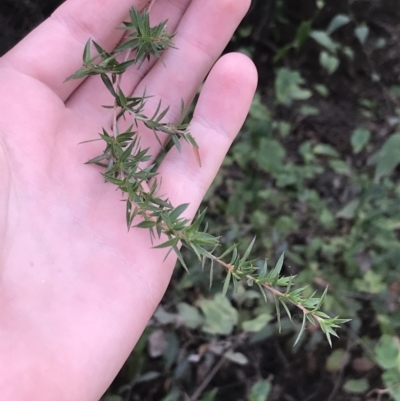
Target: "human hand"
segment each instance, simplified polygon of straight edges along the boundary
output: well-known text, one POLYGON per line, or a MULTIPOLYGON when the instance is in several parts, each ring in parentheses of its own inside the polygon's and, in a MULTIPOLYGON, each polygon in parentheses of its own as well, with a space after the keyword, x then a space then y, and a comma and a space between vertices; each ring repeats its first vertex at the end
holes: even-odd
MULTIPOLYGON (((102 126, 110 127, 113 114, 100 106, 111 103, 111 98, 98 77, 64 83, 65 78, 80 68, 83 47, 90 36, 109 51, 118 44, 123 32, 115 29, 126 17, 129 7, 144 8, 146 0, 68 0, 44 23, 0 60, 0 283, 0 390, 5 400, 78 401, 97 401, 115 376, 138 339, 166 289, 176 261, 172 253, 164 262, 165 250, 152 249, 148 232, 134 229, 127 233, 121 196, 112 185, 105 184, 96 166, 84 166, 85 161, 99 153, 98 142, 78 146, 81 141, 94 139, 102 126)), ((191 101, 202 81, 224 48, 249 5, 250 0, 156 0, 151 12, 153 23, 169 18, 169 30, 179 30, 174 42, 178 50, 170 49, 163 55, 163 63, 149 63, 139 70, 131 69, 123 77, 124 92, 142 95, 144 87, 155 99, 147 105, 155 107, 159 99, 171 107, 168 116, 170 122, 178 118, 181 98, 187 103, 191 101)), ((212 181, 228 148, 244 121, 256 86, 256 74, 253 64, 244 55, 232 54, 221 58, 213 68, 206 82, 191 124, 191 132, 199 145, 203 167, 199 167, 191 151, 170 150, 159 170, 163 191, 174 204, 191 203, 185 215, 192 218, 212 181)), ((146 135, 140 140, 143 147, 150 147, 150 154, 156 155, 161 148, 154 136, 146 135)))

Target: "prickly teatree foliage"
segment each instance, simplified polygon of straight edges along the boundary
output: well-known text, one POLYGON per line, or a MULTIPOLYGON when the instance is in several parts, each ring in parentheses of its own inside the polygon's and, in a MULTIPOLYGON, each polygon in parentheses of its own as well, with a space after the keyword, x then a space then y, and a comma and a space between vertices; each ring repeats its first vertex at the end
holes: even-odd
MULTIPOLYGON (((130 21, 123 23, 122 29, 126 31, 123 42, 110 54, 96 42, 89 40, 84 48, 82 68, 67 79, 78 79, 98 74, 114 99, 114 104, 106 107, 113 109, 114 121, 111 133, 105 130, 100 135, 100 140, 104 141, 105 148, 102 154, 88 161, 87 164, 95 164, 104 167, 103 174, 105 181, 114 185, 123 193, 123 199, 126 203, 126 222, 129 229, 133 227, 149 230, 151 238, 165 238, 166 240, 155 248, 166 248, 167 254, 174 250, 183 267, 187 268, 181 252, 181 247, 188 248, 196 254, 204 270, 206 263, 210 270, 210 284, 212 284, 213 266, 218 263, 226 270, 223 291, 225 295, 231 283, 235 289, 239 280, 246 280, 248 285, 257 287, 265 300, 274 299, 278 321, 281 306, 291 319, 290 309, 294 306, 302 311, 303 319, 297 342, 304 331, 307 321, 320 326, 331 344, 331 335, 337 336, 335 329, 347 320, 336 318, 332 318, 320 310, 327 292, 316 298, 315 293, 308 297, 303 296, 304 288, 293 289, 294 277, 282 277, 283 255, 270 271, 266 261, 260 266, 257 260, 249 259, 254 239, 243 255, 239 255, 237 246, 233 245, 221 253, 219 238, 207 233, 207 225, 202 224, 206 211, 200 212, 193 222, 181 216, 189 205, 172 205, 168 199, 158 196, 159 182, 157 178, 158 161, 148 165, 154 158, 144 149, 140 148, 139 125, 145 126, 152 131, 157 138, 159 133, 167 134, 170 138, 169 145, 181 149, 181 141, 185 141, 193 147, 195 156, 200 164, 198 146, 187 124, 176 124, 163 122, 169 108, 163 108, 160 101, 156 110, 152 116, 148 116, 145 111, 146 102, 149 97, 146 93, 139 97, 131 97, 122 91, 120 86, 122 74, 131 66, 140 67, 144 61, 149 60, 153 57, 160 59, 164 50, 174 47, 172 40, 174 36, 167 33, 165 21, 154 27, 150 26, 148 10, 141 13, 132 8, 130 12, 130 21), (126 121, 131 121, 131 125, 121 133, 119 126, 121 117, 126 121), (92 44, 97 54, 92 55, 92 44)), ((182 103, 181 120, 183 120, 184 107, 182 103)))

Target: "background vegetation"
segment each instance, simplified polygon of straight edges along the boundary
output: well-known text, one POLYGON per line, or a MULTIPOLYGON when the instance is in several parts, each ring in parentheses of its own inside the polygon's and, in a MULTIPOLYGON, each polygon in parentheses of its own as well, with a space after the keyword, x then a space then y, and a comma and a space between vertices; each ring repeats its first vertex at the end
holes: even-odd
MULTIPOLYGON (((400 0, 256 0, 228 48, 249 54, 258 66, 260 77, 259 89, 246 124, 225 161, 222 170, 205 201, 211 231, 228 243, 239 242, 245 246, 257 235, 254 251, 261 258, 268 256, 273 261, 286 252, 285 274, 297 275, 300 284, 312 284, 305 292, 330 288, 325 310, 351 319, 330 348, 321 332, 310 327, 300 343, 293 347, 298 328, 282 316, 282 330, 279 334, 274 305, 266 305, 257 292, 240 285, 237 296, 219 297, 222 274, 215 268, 214 287, 209 291, 207 274, 203 275, 195 259, 190 261, 191 275, 177 270, 168 291, 136 348, 105 396, 103 401, 164 400, 216 401, 226 399, 233 401, 400 400, 400 26, 400 0)), ((44 18, 59 4, 60 0, 3 0, 0 6, 0 53, 4 52, 44 18)))

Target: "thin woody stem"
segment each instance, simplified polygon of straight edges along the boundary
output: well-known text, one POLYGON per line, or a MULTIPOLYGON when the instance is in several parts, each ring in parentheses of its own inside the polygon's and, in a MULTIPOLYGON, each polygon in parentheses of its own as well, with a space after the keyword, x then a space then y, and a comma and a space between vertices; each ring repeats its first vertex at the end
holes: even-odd
MULTIPOLYGON (((254 277, 248 274, 244 278, 252 280, 256 283, 259 284, 267 290, 276 296, 285 299, 298 308, 305 314, 310 314, 318 323, 323 319, 299 303, 292 300, 288 296, 267 283, 259 283, 256 277, 254 277)), ((233 265, 225 262, 214 255, 210 255, 210 259, 214 260, 214 261, 222 266, 227 270, 234 274, 235 270, 233 265)), ((142 210, 141 214, 146 220, 151 221, 155 221, 151 218, 146 210, 142 210)), ((170 230, 165 223, 161 223, 161 226, 164 232, 170 230)), ((184 240, 184 236, 178 232, 173 234, 181 240, 184 240)), ((241 273, 240 269, 235 271, 238 273, 241 273)))
MULTIPOLYGON (((281 297, 285 299, 300 309, 305 314, 311 314, 315 319, 318 323, 321 319, 320 317, 314 314, 309 310, 300 304, 293 301, 284 293, 281 292, 267 283, 259 283, 257 279, 254 277, 250 275, 245 275, 246 279, 254 280, 255 283, 259 284, 269 291, 270 292, 277 296, 281 297)), ((234 266, 223 261, 217 257, 213 257, 214 261, 221 265, 229 271, 233 273, 234 271, 234 266)), ((240 270, 236 271, 240 273, 240 270)))

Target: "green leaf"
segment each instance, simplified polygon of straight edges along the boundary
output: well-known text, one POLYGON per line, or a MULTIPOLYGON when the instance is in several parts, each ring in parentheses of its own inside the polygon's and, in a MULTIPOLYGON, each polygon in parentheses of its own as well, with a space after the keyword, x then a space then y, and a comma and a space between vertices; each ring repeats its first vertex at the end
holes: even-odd
POLYGON ((222 295, 224 298, 228 290, 230 283, 230 282, 232 275, 231 271, 229 270, 227 273, 227 275, 224 281, 223 289, 222 291, 222 295))
POLYGON ((191 329, 194 329, 198 327, 202 324, 204 320, 199 311, 197 308, 186 303, 180 302, 182 303, 178 303, 177 307, 179 315, 180 315, 184 322, 185 326, 191 329))
POLYGON ((284 159, 286 155, 286 151, 279 141, 272 139, 266 138, 262 138, 258 147, 256 155, 256 161, 261 169, 269 173, 278 174, 283 168, 284 163, 284 159))
POLYGON ((377 155, 375 174, 375 180, 378 180, 383 177, 391 174, 400 162, 400 133, 395 133, 388 138, 377 155))
POLYGON ((76 72, 70 76, 64 81, 66 82, 75 79, 80 79, 88 76, 89 74, 87 67, 83 67, 76 72))
POLYGON ((337 43, 333 40, 331 38, 325 31, 319 31, 315 30, 310 33, 310 36, 318 43, 324 47, 332 53, 335 54, 336 52, 339 47, 338 43, 337 43))
POLYGON ((299 111, 300 111, 301 114, 305 116, 316 116, 320 114, 320 110, 316 107, 309 105, 302 105, 299 111))
POLYGON ((186 204, 182 204, 178 206, 170 213, 170 217, 171 221, 174 221, 179 218, 182 213, 188 208, 189 204, 187 202, 186 204))
POLYGON ((159 372, 153 371, 149 371, 139 376, 135 383, 142 383, 151 381, 156 379, 160 377, 161 375, 161 373, 159 372))
POLYGON ((100 400, 102 401, 123 401, 123 398, 117 395, 109 395, 105 396, 105 397, 100 400))
POLYGON ((236 248, 236 244, 232 244, 234 245, 231 245, 228 249, 223 252, 223 254, 218 258, 222 260, 223 258, 227 256, 231 253, 232 253, 235 248, 236 248))
POLYGON ((134 227, 140 228, 144 228, 146 229, 153 228, 156 224, 156 222, 150 221, 143 221, 141 222, 134 227))
POLYGON ((299 332, 294 343, 293 347, 295 347, 299 341, 303 334, 304 333, 307 319, 306 320, 306 315, 304 312, 303 315, 302 324, 299 332))
POLYGON ((157 249, 171 247, 175 245, 179 242, 179 238, 177 237, 175 237, 161 244, 154 247, 153 248, 157 249))
POLYGON ((329 163, 330 167, 338 174, 347 175, 351 175, 351 170, 349 166, 345 161, 341 160, 330 160, 329 163))
POLYGON ((268 268, 267 260, 265 260, 263 266, 263 267, 260 272, 258 276, 258 280, 260 280, 266 277, 267 276, 268 268))
POLYGON ((327 52, 323 50, 320 54, 319 60, 322 67, 326 70, 329 75, 332 75, 338 68, 340 64, 340 63, 339 59, 335 56, 331 55, 327 52))
POLYGON ((278 103, 288 106, 292 104, 294 100, 305 100, 310 98, 312 94, 310 90, 301 88, 304 83, 304 79, 303 79, 298 71, 293 71, 289 69, 285 68, 280 68, 277 73, 275 81, 275 86, 276 96, 278 103))
POLYGON ((259 380, 259 381, 255 383, 252 387, 248 396, 249 401, 267 401, 272 389, 272 386, 270 382, 266 380, 259 380))
POLYGON ((337 152, 335 148, 330 145, 324 144, 318 144, 313 148, 313 152, 318 155, 324 155, 334 157, 339 157, 339 153, 337 152))
POLYGON ((242 366, 244 366, 248 364, 248 358, 243 354, 239 352, 227 351, 224 355, 224 357, 230 361, 242 366))
POLYGON ((314 87, 317 92, 322 96, 326 98, 329 94, 329 90, 325 85, 321 84, 316 84, 314 87))
POLYGON ((86 44, 84 48, 83 56, 83 60, 84 64, 88 64, 91 60, 90 54, 91 44, 91 39, 89 39, 86 44))
POLYGON ((347 364, 350 358, 349 354, 346 350, 342 349, 338 349, 334 351, 333 351, 326 361, 326 370, 332 373, 337 372, 343 369, 347 364))
POLYGON ((356 200, 351 201, 336 214, 336 217, 346 219, 352 219, 355 217, 357 210, 358 209, 360 205, 360 200, 358 199, 354 199, 356 200))
POLYGON ((290 311, 286 303, 286 300, 285 300, 281 298, 279 298, 279 301, 283 308, 284 308, 287 315, 292 322, 292 316, 290 311))
POLYGON ((358 394, 361 394, 366 393, 369 388, 369 384, 367 379, 363 378, 364 379, 350 379, 345 382, 343 388, 346 392, 358 394))
POLYGON ((255 318, 251 320, 246 321, 242 323, 243 330, 247 332, 257 332, 264 328, 273 318, 272 314, 267 313, 263 313, 261 314, 260 314, 255 318))
POLYGON ((297 29, 295 42, 297 47, 301 47, 305 42, 308 38, 311 31, 312 23, 312 21, 303 21, 300 25, 298 29, 297 29))
POLYGON ((400 372, 400 338, 395 336, 391 336, 384 334, 386 335, 382 335, 379 341, 374 350, 375 352, 377 362, 382 368, 387 369, 398 367, 400 372))
POLYGON ((218 391, 218 388, 216 388, 211 391, 207 393, 202 397, 200 401, 214 401, 215 399, 215 397, 218 391))
POLYGON ((361 44, 365 44, 366 41, 369 35, 369 30, 368 26, 364 25, 363 25, 356 27, 354 34, 355 32, 355 35, 360 42, 361 44))
POLYGON ((261 295, 262 295, 265 302, 266 303, 268 303, 268 301, 265 290, 263 286, 261 284, 257 283, 257 285, 259 288, 261 295))
POLYGON ((246 250, 245 253, 241 259, 242 262, 246 261, 250 254, 255 242, 256 238, 254 237, 252 241, 246 250))
POLYGON ((234 308, 226 297, 222 297, 221 294, 217 294, 213 300, 203 300, 199 301, 199 305, 205 317, 205 321, 202 330, 208 333, 213 334, 230 335, 232 332, 238 321, 238 311, 234 308))
POLYGON ((290 43, 290 44, 284 46, 278 50, 273 59, 274 64, 275 63, 279 61, 281 59, 293 48, 293 44, 290 43))
POLYGON ((394 401, 400 401, 400 371, 396 369, 389 369, 382 374, 382 378, 384 382, 384 383, 388 390, 390 395, 393 397, 394 401))
POLYGON ((353 132, 351 136, 351 142, 354 154, 357 154, 363 150, 369 142, 370 141, 371 133, 368 129, 362 128, 358 128, 353 131, 353 132))
POLYGON ((281 272, 283 266, 284 258, 284 254, 282 254, 276 264, 274 268, 271 272, 270 274, 272 278, 278 278, 281 272))
POLYGON ((326 31, 327 34, 330 35, 335 31, 344 26, 348 24, 351 20, 349 16, 344 14, 337 14, 331 21, 326 31))

